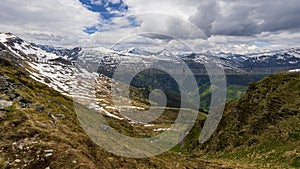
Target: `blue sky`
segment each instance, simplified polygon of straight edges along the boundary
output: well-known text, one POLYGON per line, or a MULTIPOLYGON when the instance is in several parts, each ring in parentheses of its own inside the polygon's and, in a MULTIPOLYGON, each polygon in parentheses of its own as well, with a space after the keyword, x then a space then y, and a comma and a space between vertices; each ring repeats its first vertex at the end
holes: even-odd
MULTIPOLYGON (((121 0, 118 1, 120 2, 114 2, 102 0, 100 1, 84 0, 80 0, 80 1, 88 10, 99 13, 100 16, 104 21, 109 22, 114 18, 117 17, 122 17, 124 12, 127 12, 128 8, 128 6, 121 0)), ((101 28, 101 24, 88 28, 84 31, 90 34, 92 34, 98 31, 102 31, 98 29, 101 28)))
POLYGON ((113 3, 109 1, 105 1, 105 0, 100 3, 102 4, 93 3, 93 1, 89 0, 80 0, 81 3, 85 5, 88 9, 94 12, 96 12, 100 13, 103 18, 106 19, 110 19, 113 17, 120 16, 111 11, 116 11, 121 12, 119 13, 125 12, 128 10, 128 6, 121 0, 118 2, 113 3))

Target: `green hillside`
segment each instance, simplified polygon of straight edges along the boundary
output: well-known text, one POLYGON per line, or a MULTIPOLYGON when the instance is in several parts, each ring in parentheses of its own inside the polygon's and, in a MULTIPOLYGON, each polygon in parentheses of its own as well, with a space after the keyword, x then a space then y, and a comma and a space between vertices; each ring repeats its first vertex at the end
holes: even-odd
MULTIPOLYGON (((0 168, 24 168, 28 169, 53 168, 169 168, 294 168, 300 167, 300 75, 273 75, 255 83, 251 83, 245 95, 239 100, 229 102, 226 106, 226 110, 217 130, 211 138, 203 144, 198 143, 198 137, 205 118, 204 113, 199 113, 198 121, 182 143, 175 147, 170 151, 158 156, 144 159, 133 159, 115 156, 95 144, 85 133, 81 127, 74 111, 73 100, 46 86, 30 78, 28 73, 18 66, 4 59, 0 59, 0 154, 0 168)), ((156 133, 146 131, 142 128, 133 129, 127 121, 117 121, 112 118, 108 122, 114 127, 125 134, 139 137, 152 135, 156 133)), ((166 112, 173 115, 178 112, 177 108, 168 108, 166 112)), ((165 116, 167 120, 174 117, 165 116)))
POLYGON ((198 156, 205 156, 206 158, 221 161, 228 161, 247 165, 254 168, 258 167, 271 168, 281 168, 300 167, 300 74, 293 75, 273 75, 265 78, 258 82, 250 84, 247 92, 240 100, 231 102, 227 104, 225 112, 217 130, 208 142, 203 145, 199 145, 198 150, 194 153, 198 156))
MULTIPOLYGON (((4 59, 0 59, 0 124, 1 128, 0 133, 0 168, 43 169, 49 167, 52 169, 71 168, 85 169, 114 168, 201 168, 206 167, 221 168, 222 164, 206 162, 195 158, 187 159, 188 157, 179 153, 170 151, 158 156, 144 159, 134 159, 119 157, 108 152, 95 144, 84 132, 76 116, 72 99, 62 95, 58 92, 30 78, 28 73, 18 66, 4 59)), ((128 130, 131 126, 125 121, 123 122, 115 123, 115 127, 128 134, 134 135, 133 130, 128 130)), ((110 118, 110 124, 114 123, 114 119, 110 118)), ((136 132, 142 132, 138 128, 136 132)), ((174 111, 170 109, 167 111, 174 111)))

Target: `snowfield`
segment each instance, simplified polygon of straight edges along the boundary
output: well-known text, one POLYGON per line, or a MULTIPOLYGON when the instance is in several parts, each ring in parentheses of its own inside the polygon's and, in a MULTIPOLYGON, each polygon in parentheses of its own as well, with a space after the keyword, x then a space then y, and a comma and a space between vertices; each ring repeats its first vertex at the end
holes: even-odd
MULTIPOLYGON (((131 107, 115 107, 111 100, 111 91, 110 86, 112 79, 106 76, 97 73, 99 65, 103 65, 110 70, 115 68, 121 63, 129 65, 128 69, 138 66, 143 67, 149 66, 156 63, 153 61, 169 62, 175 64, 179 63, 178 58, 174 58, 168 51, 162 51, 157 55, 150 54, 148 55, 138 55, 144 52, 131 49, 127 54, 103 48, 77 48, 77 53, 69 49, 57 48, 52 49, 48 46, 44 46, 34 45, 21 39, 14 35, 5 33, 0 33, 0 43, 7 50, 22 60, 21 64, 30 74, 33 79, 46 85, 67 96, 80 100, 89 108, 97 111, 105 115, 118 120, 127 120, 132 124, 141 124, 146 127, 153 127, 153 124, 143 124, 120 114, 118 109, 127 109, 144 110, 144 107, 129 106, 131 107), (48 62, 54 59, 61 59, 62 61, 48 62), (70 64, 65 64, 63 61, 69 61, 70 64), (69 53, 72 57, 65 55, 69 53), (43 50, 42 47, 47 48, 43 50)), ((223 54, 213 56, 202 54, 181 55, 181 59, 191 61, 194 63, 208 63, 217 57, 216 64, 227 69, 237 72, 242 72, 241 63, 248 62, 252 64, 267 63, 273 58, 272 62, 288 63, 294 66, 300 65, 300 49, 291 49, 289 50, 266 53, 262 55, 245 56, 221 53, 223 54)), ((165 131, 169 128, 154 128, 153 131, 165 131)), ((300 69, 293 69, 288 72, 300 72, 300 69)))

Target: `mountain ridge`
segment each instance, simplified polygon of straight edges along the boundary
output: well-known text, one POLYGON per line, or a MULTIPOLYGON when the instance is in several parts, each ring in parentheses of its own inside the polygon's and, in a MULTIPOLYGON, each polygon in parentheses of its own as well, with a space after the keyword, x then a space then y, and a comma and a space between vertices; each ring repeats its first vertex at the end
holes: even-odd
MULTIPOLYGON (((300 48, 291 48, 291 49, 272 51, 263 52, 263 53, 245 55, 228 53, 222 53, 222 52, 214 54, 210 52, 201 53, 177 54, 173 56, 177 56, 185 61, 191 61, 202 64, 211 59, 216 58, 216 63, 222 65, 226 69, 241 70, 245 69, 266 68, 266 67, 273 68, 279 67, 282 68, 298 68, 300 64, 300 48)), ((66 48, 56 47, 45 45, 39 45, 34 43, 30 43, 25 41, 14 35, 9 33, 1 33, 0 42, 17 54, 26 55, 37 55, 37 57, 45 59, 56 59, 60 57, 69 60, 74 63, 81 59, 85 59, 85 52, 89 53, 95 51, 93 54, 96 60, 103 60, 105 55, 106 57, 110 56, 115 57, 116 55, 119 57, 128 57, 132 58, 140 56, 146 56, 151 55, 153 58, 155 55, 162 56, 168 55, 171 53, 167 50, 164 50, 152 53, 135 48, 129 49, 125 52, 121 52, 109 50, 108 49, 104 51, 96 48, 91 49, 87 48, 77 47, 68 49, 66 48), (138 51, 138 53, 130 52, 131 51, 138 51), (133 54, 135 56, 130 56, 133 54)))
MULTIPOLYGON (((168 117, 166 123, 142 124, 123 117, 116 111, 109 96, 111 78, 96 73, 92 64, 85 67, 76 67, 76 65, 68 65, 59 61, 49 64, 48 61, 59 58, 69 60, 64 56, 59 56, 53 53, 48 56, 43 55, 45 51, 35 50, 19 39, 15 41, 9 41, 10 46, 1 42, 1 53, 8 53, 19 59, 0 57, 1 70, 0 80, 3 85, 0 98, 7 106, 0 109, 0 123, 4 128, 0 133, 4 139, 0 143, 4 148, 0 156, 0 167, 14 166, 32 168, 50 167, 57 168, 62 167, 67 168, 81 167, 94 168, 128 168, 137 166, 142 168, 157 167, 161 166, 167 168, 192 168, 196 167, 201 168, 277 168, 296 167, 300 165, 299 148, 299 118, 290 118, 299 116, 299 74, 293 72, 289 75, 274 75, 266 78, 259 82, 250 84, 248 91, 240 100, 232 101, 228 104, 223 118, 216 132, 210 140, 202 146, 196 143, 201 125, 206 115, 199 112, 198 126, 192 130, 185 141, 181 143, 180 148, 175 147, 173 151, 165 153, 160 156, 139 160, 117 157, 104 151, 93 143, 83 132, 76 118, 73 108, 73 103, 69 96, 92 100, 89 95, 99 96, 95 103, 83 106, 100 111, 114 127, 121 128, 120 133, 137 132, 139 137, 147 135, 143 131, 150 132, 150 136, 168 129, 170 123, 168 117), (88 93, 95 88, 90 80, 96 77, 98 81, 95 93, 88 93), (76 85, 80 87, 73 91, 72 86, 76 85), (271 145, 274 140, 278 149, 271 145), (66 135, 61 135, 58 131, 62 131, 66 135), (26 49, 32 49, 30 54, 26 49), (275 135, 269 140, 267 136, 271 136, 275 135), (180 151, 188 153, 181 155, 180 151), (22 153, 27 154, 23 159, 22 153), (273 132, 268 134, 268 129, 273 132), (24 146, 28 146, 28 152, 24 146)), ((136 101, 135 109, 147 109, 147 100, 142 100, 142 103, 136 101)), ((115 61, 112 56, 101 53, 99 54, 114 66, 115 61)), ((140 89, 134 89, 132 95, 138 95, 140 89)), ((174 108, 166 110, 172 114, 178 110, 174 108)), ((119 53, 114 53, 113 56, 124 57, 119 53)), ((128 56, 124 54, 125 59, 131 58, 136 56, 128 56)), ((90 59, 94 59, 92 51, 90 59)), ((91 60, 91 64, 96 63, 91 60)), ((143 59, 147 57, 139 57, 143 59)))

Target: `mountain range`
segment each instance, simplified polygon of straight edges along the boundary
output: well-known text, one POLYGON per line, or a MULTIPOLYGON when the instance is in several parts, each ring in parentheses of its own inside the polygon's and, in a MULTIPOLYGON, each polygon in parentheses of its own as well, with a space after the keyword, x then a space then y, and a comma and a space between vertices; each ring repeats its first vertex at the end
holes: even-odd
MULTIPOLYGON (((202 53, 190 53, 172 54, 172 52, 166 49, 156 52, 146 51, 145 49, 133 48, 120 52, 121 51, 115 51, 103 48, 86 48, 78 47, 69 49, 60 47, 56 47, 45 45, 41 45, 33 43, 27 42, 9 33, 0 33, 0 39, 1 45, 3 49, 7 48, 15 54, 27 58, 35 58, 49 61, 61 58, 75 63, 80 59, 98 62, 111 66, 112 65, 111 61, 118 57, 127 57, 123 60, 134 60, 141 61, 141 59, 151 61, 151 59, 161 59, 165 57, 175 57, 174 60, 179 58, 185 61, 190 62, 203 64, 208 60, 212 60, 217 57, 218 63, 226 69, 241 70, 246 70, 258 68, 274 68, 275 70, 286 69, 295 69, 299 67, 300 63, 300 48, 296 48, 274 51, 269 51, 262 53, 255 53, 246 55, 227 53, 222 53, 224 52, 214 54, 210 52, 202 53)), ((194 69, 193 65, 190 69, 194 69)))
MULTIPOLYGON (((69 49, 31 43, 9 33, 0 33, 0 124, 2 128, 0 132, 0 167, 7 168, 128 168, 136 167, 141 168, 281 168, 300 167, 299 144, 299 73, 299 49, 292 49, 247 55, 229 54, 193 53, 176 55, 192 68, 201 69, 204 63, 214 58, 218 60, 217 65, 225 67, 226 71, 233 71, 238 74, 227 74, 228 94, 231 98, 226 105, 224 115, 216 132, 205 144, 198 144, 198 138, 202 127, 207 116, 206 110, 199 110, 197 121, 191 131, 186 135, 185 139, 170 151, 159 156, 143 159, 120 158, 103 150, 92 141, 82 129, 78 120, 83 120, 75 115, 74 102, 84 100, 80 104, 84 105, 86 113, 92 110, 103 114, 110 125, 121 133, 135 137, 151 137, 169 129, 178 112, 176 105, 178 101, 177 93, 169 90, 175 84, 166 82, 165 75, 161 76, 141 74, 135 80, 136 84, 130 87, 130 99, 120 96, 119 100, 129 101, 133 102, 132 107, 122 107, 127 110, 146 110, 151 106, 148 98, 150 89, 161 85, 168 93, 171 101, 160 118, 147 124, 136 121, 122 115, 112 101, 111 92, 121 90, 110 85, 115 80, 110 77, 121 60, 129 63, 136 62, 146 65, 153 64, 153 59, 177 63, 176 57, 170 61, 170 54, 166 49, 160 52, 143 55, 110 50, 102 48, 73 48, 69 49), (276 73, 284 75, 273 75, 266 78, 267 74, 246 76, 243 72, 249 73, 251 69, 265 68, 270 66, 276 73), (149 89, 139 86, 139 82, 147 82, 149 89), (249 81, 259 81, 252 83, 247 87, 249 81), (153 79, 155 83, 148 80, 153 79)), ((204 107, 208 107, 210 98, 211 88, 207 75, 196 75, 199 83, 199 89, 204 107)), ((108 128, 101 126, 104 131, 108 128)))
MULTIPOLYGON (((91 88, 90 84, 83 82, 82 77, 91 78, 103 74, 109 80, 120 63, 127 65, 124 70, 131 69, 142 68, 160 63, 171 63, 173 68, 179 60, 187 64, 195 75, 199 87, 199 91, 202 97, 202 107, 208 109, 210 102, 210 81, 207 76, 206 71, 202 74, 195 74, 201 70, 205 70, 205 64, 211 62, 216 63, 217 67, 224 68, 227 76, 227 86, 236 92, 229 91, 229 99, 234 99, 239 98, 241 94, 237 95, 233 93, 244 93, 249 82, 258 80, 269 74, 277 72, 285 72, 298 70, 300 66, 300 48, 296 48, 255 54, 244 55, 228 53, 220 53, 214 54, 210 52, 202 53, 183 53, 174 55, 166 49, 156 52, 145 51, 144 49, 133 48, 123 51, 116 51, 102 47, 94 48, 83 47, 69 48, 55 47, 47 45, 41 45, 26 41, 10 33, 0 33, 0 47, 2 55, 8 55, 15 60, 22 60, 19 64, 26 68, 27 71, 31 73, 31 77, 38 81, 47 85, 64 94, 69 96, 83 94, 86 90, 91 88), (78 90, 74 90, 74 86, 79 86, 84 91, 78 90)), ((165 89, 177 87, 175 83, 165 83, 166 76, 155 76, 147 79, 154 79, 155 83, 150 82, 144 78, 136 79, 132 85, 140 88, 142 84, 147 84, 151 87, 160 86, 165 89)), ((173 97, 174 105, 176 102, 178 93, 173 97)), ((146 89, 146 95, 150 93, 150 89, 146 89)), ((179 72, 183 73, 185 71, 181 70, 179 72)))

